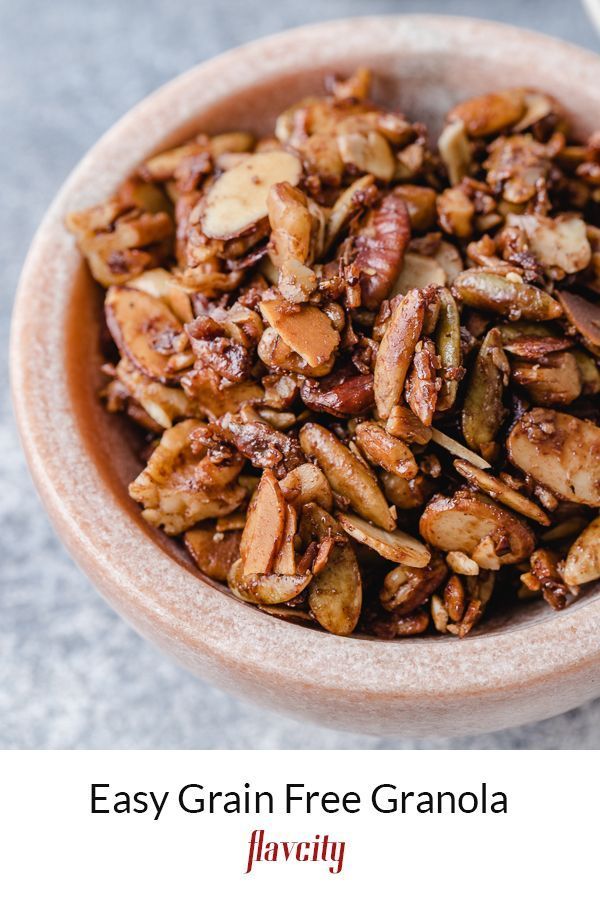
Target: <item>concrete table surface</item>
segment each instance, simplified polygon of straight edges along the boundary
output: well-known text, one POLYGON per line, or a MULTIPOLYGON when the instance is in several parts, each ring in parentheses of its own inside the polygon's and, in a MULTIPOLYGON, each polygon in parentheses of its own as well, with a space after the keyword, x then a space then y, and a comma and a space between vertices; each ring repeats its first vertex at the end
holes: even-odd
POLYGON ((495 734, 449 741, 393 741, 339 733, 294 722, 251 706, 193 678, 164 657, 117 618, 70 559, 53 532, 31 485, 15 432, 9 400, 6 355, 12 300, 19 270, 35 228, 57 188, 87 148, 122 114, 156 87, 196 63, 244 41, 307 22, 366 13, 440 12, 492 18, 551 33, 598 51, 600 43, 580 4, 553 0, 486 2, 406 2, 390 0, 278 0, 199 0, 103 0, 102 4, 72 0, 0 0, 0 98, 2 129, 0 160, 2 223, 0 299, 0 748, 450 748, 598 748, 600 744, 600 701, 551 720, 495 734))

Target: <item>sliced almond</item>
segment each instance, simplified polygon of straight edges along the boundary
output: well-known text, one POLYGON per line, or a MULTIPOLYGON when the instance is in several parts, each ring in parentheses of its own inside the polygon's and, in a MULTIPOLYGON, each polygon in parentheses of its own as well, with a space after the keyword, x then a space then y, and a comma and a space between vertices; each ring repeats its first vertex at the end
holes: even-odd
POLYGON ((534 408, 522 416, 513 427, 507 439, 507 447, 510 459, 519 468, 560 498, 592 506, 600 506, 600 481, 598 474, 600 467, 600 428, 593 424, 570 415, 543 408, 534 408))
POLYGON ((395 530, 395 522, 382 491, 372 470, 365 464, 358 460, 356 456, 329 431, 316 423, 310 423, 303 426, 300 432, 300 444, 306 455, 315 458, 326 476, 334 492, 347 499, 352 507, 362 516, 389 531, 395 530))
POLYGON ((398 530, 390 532, 374 526, 354 515, 339 513, 338 520, 344 529, 351 537, 374 550, 385 558, 415 568, 424 568, 429 562, 431 554, 424 545, 410 535, 398 530))
POLYGON ((401 439, 409 443, 415 443, 423 445, 427 444, 431 439, 432 435, 432 431, 430 427, 424 425, 418 417, 407 407, 398 405, 393 408, 385 426, 387 431, 393 436, 401 439))
POLYGON ((404 564, 400 564, 389 572, 385 577, 380 595, 381 604, 389 611, 394 610, 397 615, 408 615, 428 600, 432 593, 439 588, 446 579, 448 574, 447 567, 441 558, 435 556, 426 567, 416 568, 404 564))
POLYGON ((448 286, 451 286, 456 278, 464 268, 460 253, 455 246, 447 241, 442 240, 433 256, 436 261, 444 270, 446 274, 446 282, 448 286))
POLYGON ((280 547, 273 564, 273 572, 280 575, 296 575, 296 567, 294 547, 294 543, 297 527, 297 516, 296 509, 287 503, 285 526, 283 535, 280 547))
POLYGON ((287 474, 280 483, 280 488, 287 502, 299 509, 307 503, 315 503, 326 511, 331 511, 333 504, 333 495, 328 481, 319 467, 308 462, 297 467, 287 474))
POLYGON ((461 345, 460 316, 456 302, 448 289, 438 291, 440 310, 435 335, 436 348, 442 367, 442 385, 437 400, 436 411, 445 411, 452 408, 456 399, 459 381, 464 370, 461 369, 462 355, 461 345))
POLYGON ((193 528, 184 534, 184 543, 190 555, 197 566, 205 575, 218 581, 227 582, 228 573, 234 562, 238 559, 242 530, 233 530, 221 533, 211 526, 193 528))
POLYGON ((243 564, 241 559, 235 562, 228 573, 228 584, 235 596, 244 601, 256 604, 274 605, 289 602, 299 595, 309 584, 313 576, 310 571, 301 576, 295 575, 263 574, 243 575, 243 564))
POLYGON ((215 529, 217 533, 226 533, 232 531, 242 531, 245 525, 246 519, 246 511, 236 511, 235 513, 220 517, 216 521, 215 529))
POLYGON ((360 449, 372 464, 405 478, 410 479, 416 476, 419 470, 413 454, 407 445, 401 440, 392 436, 379 425, 373 422, 365 422, 359 424, 356 429, 356 439, 360 449))
POLYGON ((354 166, 358 171, 369 173, 381 180, 388 181, 392 179, 395 171, 395 159, 388 141, 376 131, 371 131, 367 133, 351 132, 338 135, 337 142, 340 155, 345 164, 354 166))
POLYGON ((374 176, 369 174, 363 176, 355 181, 340 194, 331 210, 327 224, 325 246, 325 250, 329 249, 338 238, 350 219, 361 206, 362 198, 367 190, 374 186, 374 176))
POLYGON ((498 500, 517 512, 546 526, 550 525, 550 520, 544 511, 530 500, 508 486, 505 482, 486 472, 477 466, 463 460, 454 460, 454 467, 467 481, 489 495, 494 499, 498 500))
POLYGON ((182 323, 191 322, 194 317, 191 302, 191 291, 185 288, 172 273, 163 268, 149 269, 128 282, 128 286, 142 291, 167 303, 171 310, 182 323))
POLYGON ((564 565, 563 574, 564 581, 570 586, 583 584, 600 578, 600 516, 588 525, 586 529, 581 533, 570 548, 564 565))
POLYGON ((305 304, 291 306, 283 299, 273 299, 261 302, 260 307, 263 316, 290 349, 301 357, 310 367, 317 367, 326 363, 339 345, 340 337, 327 315, 316 306, 305 304))
POLYGON ((392 295, 404 294, 413 289, 422 289, 432 284, 444 286, 447 280, 445 271, 433 257, 419 254, 408 250, 405 254, 402 270, 392 290, 392 295))
POLYGON ((260 385, 250 381, 235 384, 223 385, 212 370, 202 368, 195 368, 183 376, 181 383, 186 394, 190 397, 198 411, 213 421, 228 413, 237 414, 244 405, 261 401, 264 396, 264 392, 260 385))
POLYGON ((559 291, 558 296, 564 312, 571 323, 583 337, 588 346, 596 353, 600 355, 600 306, 592 303, 579 296, 568 291, 559 291))
POLYGON ((409 481, 395 474, 383 471, 381 478, 386 498, 399 509, 406 510, 416 509, 423 506, 432 492, 431 483, 420 473, 413 479, 409 481))
POLYGON ((240 551, 243 567, 242 572, 244 577, 254 574, 267 574, 271 571, 284 537, 287 511, 285 502, 276 478, 271 469, 265 469, 249 508, 241 543, 240 551))
POLYGON ((411 230, 425 232, 434 227, 436 220, 436 192, 432 188, 410 184, 404 184, 394 187, 394 194, 399 197, 405 202, 409 215, 411 230))
POLYGON ((530 91, 526 90, 523 95, 525 106, 523 117, 511 127, 514 132, 521 132, 527 130, 537 123, 540 122, 552 113, 559 113, 559 107, 557 101, 549 95, 536 91, 530 91))
POLYGON ((394 308, 379 348, 374 373, 374 393, 378 414, 381 419, 387 419, 395 405, 399 402, 410 365, 423 326, 426 304, 420 292, 415 290, 408 293, 394 308))
POLYGON ((105 303, 106 322, 113 338, 121 353, 129 358, 134 365, 149 378, 157 380, 165 384, 174 384, 179 380, 169 367, 170 355, 156 349, 164 338, 174 347, 174 352, 187 344, 187 339, 183 330, 183 324, 164 301, 143 291, 126 286, 113 285, 108 290, 105 303))
POLYGON ((438 149, 443 162, 446 167, 450 184, 455 185, 459 184, 468 173, 472 159, 472 148, 468 139, 464 122, 458 119, 456 121, 448 123, 444 128, 438 140, 438 149))
POLYGON ((490 468, 490 463, 460 443, 437 429, 432 427, 432 440, 453 455, 464 459, 472 463, 480 469, 486 469, 490 468))
POLYGON ((547 268, 558 268, 567 274, 572 274, 587 267, 591 259, 592 251, 587 237, 585 221, 577 216, 559 216, 554 219, 539 215, 516 215, 512 214, 507 217, 507 224, 521 229, 527 236, 530 248, 541 265, 547 268))
POLYGON ((573 353, 567 352, 549 353, 545 358, 535 360, 518 360, 511 364, 511 376, 516 383, 524 387, 531 400, 538 406, 568 405, 573 402, 580 394, 582 390, 582 381, 578 364, 573 353))
POLYGON ((479 574, 479 568, 478 564, 464 553, 460 551, 449 551, 446 556, 446 562, 453 572, 459 574, 469 576, 475 576, 479 574))
POLYGON ((229 239, 239 235, 256 223, 267 216, 267 199, 271 186, 280 182, 286 182, 293 186, 297 184, 301 176, 302 166, 299 158, 283 150, 277 150, 257 153, 225 172, 212 184, 206 195, 202 221, 203 231, 207 237, 219 239, 229 239))
POLYGON ((311 366, 297 353, 288 346, 274 328, 268 327, 264 331, 258 346, 257 351, 260 358, 269 368, 304 375, 310 378, 318 378, 329 374, 334 366, 335 360, 335 354, 319 366, 311 366))
POLYGON ((362 605, 362 587, 360 573, 355 554, 338 523, 324 510, 314 504, 308 504, 303 508, 301 528, 305 535, 323 541, 333 537, 335 540, 330 552, 328 565, 312 578, 308 593, 309 605, 312 613, 321 626, 331 633, 339 635, 347 635, 352 633, 358 621, 362 605))
POLYGON ((497 133, 517 123, 522 117, 526 109, 523 90, 513 89, 500 92, 485 94, 468 99, 457 105, 451 110, 447 117, 449 121, 462 121, 469 136, 478 138, 497 133))
POLYGON ((494 503, 482 494, 474 494, 468 491, 459 491, 451 498, 437 495, 430 501, 422 514, 419 527, 422 536, 427 542, 444 551, 460 551, 472 558, 483 568, 496 568, 500 566, 521 561, 530 555, 534 547, 534 538, 530 528, 513 514, 494 503))
POLYGON ((115 371, 118 382, 127 392, 157 424, 163 428, 170 428, 175 419, 189 418, 199 411, 195 404, 184 392, 181 388, 168 387, 161 383, 150 379, 132 364, 127 357, 123 357, 118 364, 115 371))

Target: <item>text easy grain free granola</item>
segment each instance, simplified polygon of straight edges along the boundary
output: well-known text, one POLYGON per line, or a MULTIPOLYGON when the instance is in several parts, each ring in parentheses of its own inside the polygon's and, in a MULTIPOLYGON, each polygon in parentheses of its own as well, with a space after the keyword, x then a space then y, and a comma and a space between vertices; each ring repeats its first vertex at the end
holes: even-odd
POLYGON ((370 74, 362 69, 346 80, 330 78, 328 96, 307 98, 279 114, 273 136, 258 138, 246 131, 200 136, 146 160, 107 203, 69 215, 68 222, 96 280, 106 288, 105 315, 115 351, 103 368, 109 380, 102 394, 110 411, 126 413, 143 431, 149 444, 145 466, 129 489, 146 521, 181 540, 204 575, 227 584, 235 596, 272 614, 345 635, 358 631, 389 639, 435 631, 463 637, 502 599, 519 604, 540 596, 557 610, 574 601, 582 585, 600 577, 600 432, 597 400, 600 386, 600 133, 576 143, 566 114, 552 97, 524 87, 468 99, 451 109, 434 149, 423 126, 369 101, 370 74))

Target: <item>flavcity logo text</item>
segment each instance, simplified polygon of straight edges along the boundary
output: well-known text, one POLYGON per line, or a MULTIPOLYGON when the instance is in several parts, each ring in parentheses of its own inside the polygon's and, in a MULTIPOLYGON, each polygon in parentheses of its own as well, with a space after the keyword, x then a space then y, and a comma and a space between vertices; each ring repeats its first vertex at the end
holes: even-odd
POLYGON ((312 840, 289 841, 268 840, 264 830, 253 830, 249 840, 249 850, 246 870, 244 874, 249 874, 258 863, 269 862, 284 862, 313 863, 322 862, 328 865, 328 871, 333 874, 339 874, 342 870, 346 842, 331 840, 328 834, 321 837, 318 833, 312 840))

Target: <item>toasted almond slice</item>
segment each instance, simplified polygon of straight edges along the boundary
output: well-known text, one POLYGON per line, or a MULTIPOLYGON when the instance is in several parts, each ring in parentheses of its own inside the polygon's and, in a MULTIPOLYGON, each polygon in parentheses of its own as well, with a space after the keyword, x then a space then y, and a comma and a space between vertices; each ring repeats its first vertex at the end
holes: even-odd
POLYGON ((131 363, 127 357, 123 357, 119 362, 115 371, 119 384, 123 386, 128 393, 157 424, 164 428, 170 428, 174 420, 192 417, 197 411, 196 405, 180 388, 168 387, 163 384, 149 378, 131 363))
POLYGON ((459 490, 450 498, 440 495, 434 496, 425 509, 420 520, 420 533, 428 543, 445 551, 461 551, 473 559, 483 568, 493 568, 523 560, 530 555, 534 547, 534 537, 529 527, 512 513, 494 503, 482 494, 474 494, 465 490, 459 490), (502 547, 501 555, 496 549, 502 547))
POLYGON ((271 469, 265 469, 261 480, 250 505, 240 547, 240 553, 243 564, 243 577, 254 574, 268 574, 272 569, 273 564, 281 546, 284 535, 286 520, 286 505, 276 478, 271 469))
POLYGON ((483 94, 479 96, 472 97, 455 106, 449 113, 447 117, 450 122, 458 120, 462 121, 469 136, 478 138, 487 136, 501 131, 517 123, 522 117, 525 111, 524 93, 522 89, 512 89, 499 92, 483 94))
POLYGON ((440 301, 440 310, 435 335, 436 349, 441 361, 443 376, 441 389, 437 400, 436 411, 444 411, 452 408, 456 399, 461 369, 462 357, 460 327, 460 317, 457 305, 449 290, 445 289, 438 292, 438 297, 440 301))
POLYGON ((351 537, 374 550, 385 558, 415 568, 421 568, 426 567, 432 555, 424 545, 410 535, 398 530, 390 532, 374 526, 354 515, 339 513, 338 520, 344 529, 351 537))
POLYGON ((436 428, 431 427, 432 436, 432 440, 453 455, 460 457, 472 463, 480 469, 486 469, 490 468, 490 464, 483 458, 436 428))
POLYGON ((374 373, 374 393, 378 414, 381 419, 387 419, 395 405, 399 402, 406 377, 423 325, 426 304, 419 291, 413 290, 408 293, 395 307, 378 350, 374 373))
POLYGON ((307 540, 312 538, 323 542, 327 541, 330 549, 328 565, 314 576, 309 586, 308 596, 311 612, 322 627, 333 634, 346 635, 352 633, 358 621, 362 604, 362 588, 360 572, 354 551, 337 522, 326 511, 311 502, 302 509, 301 531, 307 540), (332 547, 329 540, 332 536, 335 540, 332 547))
POLYGON ((144 179, 159 181, 166 181, 173 178, 177 169, 187 158, 198 155, 204 152, 208 157, 209 141, 201 135, 195 140, 159 153, 144 162, 140 168, 140 173, 144 179))
POLYGON ((464 460, 454 460, 454 466, 461 475, 470 483, 489 495, 494 499, 498 500, 517 512, 546 526, 550 524, 550 520, 544 511, 530 500, 510 487, 506 483, 476 466, 464 460))
POLYGON ((437 251, 432 255, 436 261, 444 270, 446 274, 446 282, 448 286, 452 286, 453 282, 463 269, 463 263, 461 255, 455 246, 449 242, 442 240, 437 251))
POLYGON ((600 516, 590 523, 587 527, 578 537, 569 550, 564 566, 563 574, 564 580, 567 584, 572 586, 587 583, 596 579, 600 578, 600 516))
POLYGON ((460 551, 449 551, 446 556, 446 561, 448 565, 455 573, 468 576, 475 576, 479 574, 479 565, 464 553, 460 551))
POLYGON ((323 472, 317 466, 310 463, 306 463, 297 467, 287 474, 279 484, 282 492, 287 502, 292 504, 299 509, 307 503, 314 502, 327 511, 331 511, 333 504, 333 497, 330 485, 323 472))
POLYGON ((507 218, 508 227, 515 226, 525 232, 531 251, 543 267, 551 268, 557 267, 567 274, 572 274, 586 268, 590 262, 592 253, 586 232, 586 225, 582 218, 571 215, 554 218, 530 214, 520 215, 510 214, 507 218))
POLYGON ((397 615, 407 615, 413 612, 420 606, 427 601, 433 592, 439 589, 448 576, 448 570, 446 565, 440 557, 433 557, 426 567, 415 568, 402 563, 390 571, 385 577, 379 597, 384 608, 389 611, 395 610, 397 615))
POLYGON ((436 225, 436 193, 433 188, 410 184, 402 184, 394 187, 394 194, 399 197, 405 202, 408 212, 412 231, 427 232, 436 225))
POLYGON ((340 337, 327 315, 318 307, 307 304, 292 306, 284 300, 274 299, 261 302, 260 308, 263 315, 290 349, 301 356, 310 367, 317 367, 327 362, 339 345, 340 337))
POLYGON ((514 132, 521 132, 529 129, 538 122, 545 118, 552 112, 559 113, 560 111, 557 101, 549 95, 536 91, 528 91, 526 90, 523 95, 525 106, 525 110, 521 119, 511 127, 514 132))
POLYGON ((570 352, 549 353, 544 359, 529 360, 523 359, 514 361, 511 365, 511 378, 525 389, 534 404, 541 406, 568 405, 574 401, 580 394, 583 386, 579 367, 574 354, 570 352))
POLYGON ((190 296, 192 292, 184 288, 173 274, 163 268, 149 269, 127 282, 128 287, 133 287, 167 303, 171 310, 182 323, 191 322, 194 318, 190 296))
POLYGON ((394 474, 383 471, 382 476, 382 481, 385 494, 390 503, 402 510, 410 510, 423 506, 432 492, 432 482, 428 482, 421 472, 416 478, 409 481, 394 474))
POLYGON ((286 182, 293 186, 298 183, 302 170, 301 162, 297 157, 285 151, 275 151, 259 152, 223 173, 211 186, 206 195, 202 223, 203 231, 207 237, 219 239, 229 239, 239 235, 256 223, 267 216, 267 198, 271 186, 280 182, 286 182))
POLYGON ((447 169, 449 181, 452 186, 459 184, 468 173, 472 158, 472 148, 467 136, 465 125, 462 120, 458 119, 449 123, 445 126, 438 140, 438 149, 443 162, 447 169))
POLYGON ((256 574, 245 576, 243 572, 243 564, 241 559, 235 562, 228 573, 228 584, 235 596, 244 601, 256 604, 274 605, 288 602, 298 596, 309 584, 313 574, 309 571, 303 575, 256 574))
POLYGON ((534 408, 522 416, 513 427, 507 439, 507 447, 510 460, 515 465, 560 498, 591 506, 600 506, 600 428, 593 424, 570 415, 543 408, 534 408))
POLYGON ((354 213, 360 208, 361 198, 366 190, 374 184, 374 177, 370 173, 356 180, 345 190, 340 194, 331 210, 326 229, 325 250, 329 250, 354 213))
POLYGON ((423 445, 427 444, 431 440, 432 434, 431 428, 424 425, 418 417, 407 407, 397 405, 392 410, 389 418, 385 426, 388 433, 409 443, 417 443, 423 445))
POLYGON ((409 251, 405 253, 402 270, 392 290, 392 294, 405 294, 412 289, 422 289, 431 284, 446 285, 446 273, 433 257, 409 251))
POLYGON ((286 516, 284 532, 280 548, 273 564, 273 572, 280 575, 296 575, 296 566, 294 548, 294 540, 297 528, 297 516, 296 509, 288 503, 286 509, 286 516))
POLYGON ((365 464, 359 461, 356 456, 329 431, 316 423, 308 423, 300 430, 300 444, 306 455, 314 457, 325 474, 334 492, 347 499, 352 507, 363 517, 389 531, 395 530, 395 522, 382 491, 372 470, 365 464))
POLYGON ((236 415, 244 404, 262 401, 265 393, 259 384, 251 382, 236 383, 224 386, 220 384, 217 376, 209 369, 195 368, 183 376, 181 383, 186 393, 192 400, 200 412, 211 420, 219 418, 228 413, 236 415))
POLYGON ((567 317, 594 352, 600 353, 600 306, 592 303, 579 296, 568 291, 559 291, 558 295, 560 302, 567 317))
POLYGON ((226 516, 219 517, 216 521, 216 533, 224 533, 238 530, 241 532, 245 526, 246 518, 246 511, 237 511, 226 516))
POLYGON ((384 181, 390 181, 394 174, 396 165, 394 156, 387 140, 377 131, 372 130, 365 134, 357 132, 350 132, 339 134, 337 138, 337 142, 340 155, 345 164, 354 166, 357 170, 372 174, 377 178, 384 181))
POLYGON ((222 582, 227 582, 227 575, 233 563, 238 559, 242 530, 228 530, 226 534, 220 533, 211 526, 193 528, 184 534, 184 543, 190 555, 199 569, 209 577, 222 582))
POLYGON ((258 355, 267 367, 285 372, 290 372, 303 375, 310 378, 317 378, 330 374, 335 362, 335 354, 331 355, 329 359, 319 366, 311 366, 297 353, 292 350, 272 327, 266 327, 257 349, 258 355))
POLYGON ((170 355, 155 349, 155 344, 166 334, 171 341, 186 342, 182 323, 165 302, 143 291, 126 286, 113 285, 108 290, 105 303, 106 322, 113 338, 122 355, 127 356, 136 367, 148 377, 166 384, 176 383, 178 380, 169 369, 170 355))
POLYGON ((419 470, 413 454, 407 445, 401 440, 390 435, 379 425, 373 422, 363 422, 356 427, 356 437, 359 448, 371 463, 407 479, 415 478, 419 470))

